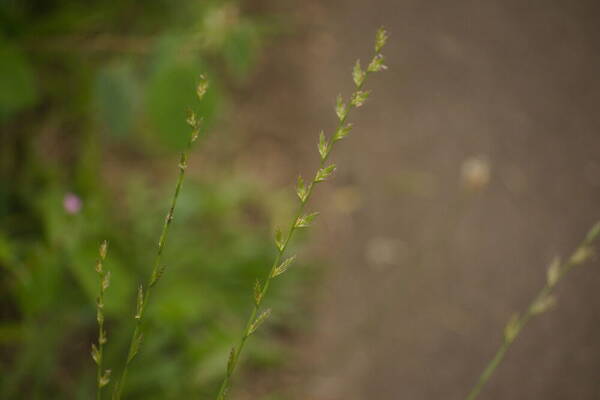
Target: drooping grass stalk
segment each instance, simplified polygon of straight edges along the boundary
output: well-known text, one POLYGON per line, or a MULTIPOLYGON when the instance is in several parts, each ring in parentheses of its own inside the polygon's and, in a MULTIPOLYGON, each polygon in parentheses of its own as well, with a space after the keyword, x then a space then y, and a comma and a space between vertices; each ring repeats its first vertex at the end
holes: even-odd
POLYGON ((594 255, 593 244, 600 234, 600 221, 590 229, 585 238, 572 254, 567 261, 562 262, 559 258, 555 258, 548 267, 546 282, 544 286, 534 298, 523 315, 515 314, 511 317, 504 330, 504 338, 503 342, 492 359, 488 364, 466 398, 466 400, 475 400, 478 396, 497 368, 501 363, 507 351, 531 318, 547 311, 555 305, 556 299, 553 294, 553 290, 566 274, 575 267, 583 264, 590 260, 594 255))
POLYGON ((278 229, 275 235, 275 241, 277 252, 273 263, 263 283, 257 280, 254 289, 254 305, 238 344, 231 349, 226 372, 217 396, 217 400, 224 400, 227 396, 232 378, 247 340, 270 315, 270 309, 261 311, 262 302, 267 293, 272 280, 286 271, 295 259, 294 255, 283 260, 289 243, 296 230, 309 227, 318 214, 317 212, 305 213, 306 206, 313 192, 315 185, 328 179, 335 170, 335 164, 326 165, 334 144, 348 135, 352 128, 352 124, 346 122, 350 109, 362 106, 369 96, 370 92, 362 90, 367 77, 371 73, 386 69, 381 51, 387 39, 387 32, 381 27, 376 34, 375 45, 375 55, 370 62, 366 70, 362 69, 359 60, 355 65, 352 73, 356 91, 352 95, 349 103, 345 103, 341 95, 337 96, 336 107, 336 112, 338 119, 338 126, 328 140, 323 131, 320 132, 318 146, 320 157, 320 163, 313 179, 307 185, 300 175, 298 179, 296 189, 300 202, 296 213, 285 234, 278 229))
MULTIPOLYGON (((120 400, 126 381, 130 365, 138 353, 143 337, 143 328, 144 314, 152 288, 157 284, 164 272, 165 266, 161 264, 161 260, 168 236, 178 198, 184 181, 188 158, 193 144, 199 136, 201 120, 190 110, 187 121, 192 130, 186 149, 181 152, 179 163, 179 173, 169 209, 164 221, 158 244, 157 251, 153 265, 153 269, 145 288, 141 283, 138 289, 136 312, 134 316, 135 322, 135 327, 132 335, 128 352, 124 367, 120 378, 114 387, 112 396, 113 400, 120 400)), ((202 99, 208 87, 208 81, 202 76, 197 88, 198 99, 202 99)))
POLYGON ((99 249, 99 259, 97 260, 95 269, 99 276, 99 294, 96 303, 97 311, 98 333, 98 344, 92 344, 92 349, 91 353, 94 361, 97 365, 97 392, 96 396, 97 400, 102 399, 102 389, 110 382, 111 369, 103 370, 103 353, 104 345, 107 341, 107 335, 104 326, 104 294, 110 283, 110 271, 104 270, 103 263, 107 255, 108 243, 104 240, 99 249))

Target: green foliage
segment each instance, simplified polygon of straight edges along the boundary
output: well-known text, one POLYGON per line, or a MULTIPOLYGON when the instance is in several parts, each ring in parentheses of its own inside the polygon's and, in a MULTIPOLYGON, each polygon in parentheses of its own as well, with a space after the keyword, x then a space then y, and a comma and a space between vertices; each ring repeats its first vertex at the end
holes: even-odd
MULTIPOLYGON (((90 330, 96 322, 91 310, 98 292, 98 279, 94 266, 99 238, 107 236, 112 244, 105 265, 112 275, 104 309, 108 342, 104 352, 104 369, 120 370, 123 354, 128 354, 125 339, 132 327, 139 277, 148 275, 148 250, 156 245, 161 220, 160 215, 168 204, 162 201, 167 193, 161 189, 157 191, 149 180, 134 177, 123 199, 104 199, 102 203, 120 211, 112 215, 103 214, 85 197, 81 214, 69 215, 64 212, 59 194, 38 200, 52 209, 52 217, 44 222, 51 234, 48 244, 28 245, 22 236, 3 241, 2 267, 10 275, 5 282, 24 319, 3 321, 3 346, 17 350, 15 367, 4 374, 2 381, 3 397, 8 398, 17 391, 36 397, 36 393, 55 393, 54 398, 69 397, 78 386, 85 399, 90 398, 91 366, 86 360, 90 342, 97 339, 90 330), (57 386, 57 372, 69 375, 75 387, 65 388, 57 386), (80 344, 71 352, 74 359, 66 363, 61 356, 72 346, 65 338, 80 344), (35 376, 35 385, 21 386, 35 376)), ((147 311, 147 326, 152 329, 144 338, 124 392, 128 398, 184 398, 191 394, 209 390, 218 378, 223 355, 227 353, 232 339, 230 327, 242 325, 255 277, 262 273, 272 253, 268 231, 248 220, 242 210, 250 209, 264 217, 267 226, 270 213, 266 208, 262 190, 227 176, 227 184, 189 180, 181 194, 171 239, 163 257, 168 269, 156 287, 156 300, 147 311)), ((292 280, 276 288, 272 304, 283 313, 299 294, 292 280)), ((260 360, 271 354, 263 336, 257 335, 256 349, 249 358, 260 360)))
POLYGON ((177 133, 183 130, 182 114, 193 103, 189 89, 196 83, 198 71, 209 71, 214 89, 209 94, 200 111, 209 123, 214 118, 221 104, 227 101, 226 82, 242 82, 251 73, 266 30, 255 17, 242 11, 236 0, 199 2, 183 0, 175 7, 160 0, 149 0, 143 3, 128 2, 96 1, 84 6, 72 0, 60 0, 42 5, 33 0, 19 2, 5 2, 0 5, 0 55, 3 61, 0 67, 0 122, 5 122, 40 102, 44 104, 44 115, 37 115, 38 120, 46 115, 68 118, 78 126, 70 129, 73 135, 84 136, 90 120, 93 126, 121 144, 125 140, 139 148, 141 141, 154 150, 180 151, 186 144, 177 133))
POLYGON ((96 123, 106 132, 117 140, 122 139, 128 135, 134 128, 134 124, 135 116, 140 106, 139 83, 135 77, 135 73, 133 67, 130 63, 119 63, 117 64, 111 64, 99 70, 94 85, 93 98, 94 96, 95 115, 96 123))
MULTIPOLYGON (((149 332, 145 335, 143 344, 128 377, 127 398, 152 398, 158 389, 158 393, 174 390, 167 398, 179 398, 203 391, 219 377, 220 361, 226 357, 232 339, 230 326, 241 326, 248 303, 252 297, 248 292, 255 282, 255 276, 261 274, 272 253, 267 231, 248 222, 240 211, 249 207, 264 215, 270 214, 261 203, 261 190, 233 180, 225 186, 188 181, 181 193, 171 239, 165 249, 164 258, 169 267, 156 289, 156 295, 146 314, 149 332), (187 384, 176 390, 183 380, 187 384), (215 304, 221 305, 217 310, 215 304)), ((298 292, 293 289, 294 281, 277 288, 273 305, 284 312, 298 292)), ((156 243, 157 219, 153 229, 143 230, 135 234, 139 255, 156 243)), ((263 359, 269 352, 265 336, 257 335, 258 348, 250 358, 263 359)), ((150 208, 142 207, 131 219, 152 215, 160 215, 160 206, 150 208)), ((145 200, 136 196, 130 203, 138 205, 145 200)), ((150 260, 140 267, 140 274, 145 271, 150 260)), ((127 352, 122 347, 112 352, 127 352)), ((133 316, 133 311, 126 315, 130 320, 133 316)), ((111 366, 120 364, 119 358, 111 366)), ((131 300, 121 300, 131 304, 131 300)))
POLYGON ((18 47, 5 40, 0 36, 0 70, 0 122, 10 117, 15 113, 35 104, 38 98, 38 90, 33 67, 23 51, 18 47))
MULTIPOLYGON (((177 7, 160 0, 149 0, 142 3, 104 0, 84 3, 70 0, 48 2, 28 1, 0 3, 0 225, 0 299, 4 312, 0 328, 1 361, 5 368, 0 381, 0 398, 90 398, 95 387, 105 388, 116 380, 106 370, 120 371, 134 319, 138 284, 142 276, 150 278, 142 294, 155 286, 159 300, 143 314, 152 334, 144 335, 134 362, 144 366, 143 372, 133 367, 124 394, 129 398, 179 399, 207 391, 216 384, 222 356, 229 347, 228 325, 241 325, 248 296, 243 295, 262 271, 271 252, 269 232, 245 219, 243 210, 252 209, 267 222, 271 217, 261 190, 223 172, 223 181, 189 180, 179 199, 179 215, 170 235, 170 249, 165 249, 164 262, 151 271, 149 249, 156 246, 161 214, 166 206, 164 181, 152 172, 158 154, 167 156, 187 144, 186 110, 197 103, 193 89, 204 71, 211 77, 211 85, 202 104, 195 108, 209 125, 223 111, 229 95, 227 88, 241 83, 251 73, 265 30, 255 17, 240 9, 236 1, 180 1, 177 7), (99 276, 93 265, 98 256, 97 244, 106 238, 112 244, 102 270, 111 272, 110 286, 103 301, 97 301, 99 286, 106 288, 109 275, 99 276), (88 352, 93 341, 95 358, 103 364, 96 374, 88 352), (223 310, 215 313, 214 304, 223 304, 223 310)), ((265 365, 277 359, 257 335, 258 347, 248 357, 265 365)), ((277 302, 297 296, 295 290, 277 291, 277 302)))

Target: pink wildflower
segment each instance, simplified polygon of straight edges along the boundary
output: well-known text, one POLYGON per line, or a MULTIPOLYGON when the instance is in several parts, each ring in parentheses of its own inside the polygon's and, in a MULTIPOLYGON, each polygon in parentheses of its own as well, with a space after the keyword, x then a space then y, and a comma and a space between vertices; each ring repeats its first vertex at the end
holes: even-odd
POLYGON ((64 210, 69 214, 75 214, 79 213, 82 207, 82 202, 80 198, 73 193, 69 192, 64 195, 63 204, 64 210))

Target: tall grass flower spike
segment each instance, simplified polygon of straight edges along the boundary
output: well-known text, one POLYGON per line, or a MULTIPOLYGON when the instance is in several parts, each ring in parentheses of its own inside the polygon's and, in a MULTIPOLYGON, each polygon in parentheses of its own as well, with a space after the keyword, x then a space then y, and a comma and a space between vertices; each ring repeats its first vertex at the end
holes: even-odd
MULTIPOLYGON (((127 377, 129 368, 138 353, 143 337, 143 329, 144 313, 146 309, 152 288, 157 284, 164 272, 165 267, 161 262, 162 255, 166 244, 171 224, 173 220, 178 198, 184 181, 189 156, 192 146, 198 137, 200 132, 201 119, 190 109, 188 116, 187 121, 192 130, 186 149, 181 152, 178 166, 179 168, 179 173, 169 209, 165 218, 157 246, 157 250, 151 274, 146 285, 140 284, 138 288, 136 310, 134 317, 135 325, 132 335, 129 348, 124 367, 119 380, 115 383, 112 396, 113 400, 120 400, 127 377)), ((196 91, 199 100, 202 100, 208 88, 208 82, 204 76, 201 76, 196 91)))
POLYGON ((383 63, 384 57, 381 52, 388 38, 387 32, 381 27, 377 32, 374 48, 376 52, 365 71, 361 66, 360 61, 356 62, 352 72, 355 89, 347 103, 340 94, 337 98, 335 109, 338 121, 337 127, 329 139, 322 130, 319 135, 317 147, 320 155, 320 163, 313 178, 308 183, 300 176, 297 181, 296 190, 299 200, 298 210, 285 233, 277 229, 275 235, 276 257, 268 273, 263 282, 257 281, 254 288, 254 305, 238 344, 231 349, 227 366, 226 373, 219 390, 216 400, 224 400, 230 388, 232 377, 235 371, 248 338, 265 322, 271 313, 270 309, 262 310, 262 303, 267 293, 272 280, 286 272, 295 260, 295 256, 284 258, 289 243, 296 230, 310 227, 318 215, 318 212, 306 212, 305 208, 311 196, 316 185, 329 179, 336 168, 335 164, 327 162, 335 144, 347 136, 352 129, 352 124, 347 122, 348 115, 351 110, 362 106, 368 99, 371 92, 363 89, 366 79, 371 73, 381 71, 387 68, 383 63))

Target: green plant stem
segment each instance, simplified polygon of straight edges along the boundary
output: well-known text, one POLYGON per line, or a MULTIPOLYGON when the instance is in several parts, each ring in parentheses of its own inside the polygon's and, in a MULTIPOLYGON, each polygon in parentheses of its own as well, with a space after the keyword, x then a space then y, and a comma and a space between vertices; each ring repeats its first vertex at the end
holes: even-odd
POLYGON ((155 285, 162 274, 161 259, 167 239, 177 202, 183 183, 187 166, 187 162, 192 145, 197 136, 197 132, 192 134, 185 151, 180 154, 179 172, 174 192, 171 201, 170 207, 164 222, 161 233, 151 275, 144 291, 141 285, 139 291, 143 291, 143 295, 138 305, 135 317, 135 327, 131 339, 127 358, 120 378, 115 385, 113 393, 113 400, 120 400, 123 388, 127 378, 129 367, 136 355, 142 338, 142 327, 144 319, 144 312, 149 299, 152 287, 155 285))
MULTIPOLYGON (((506 353, 510 347, 514 340, 509 340, 505 339, 490 362, 488 364, 480 376, 477 382, 472 389, 469 394, 466 398, 466 400, 472 400, 476 399, 483 388, 487 383, 493 374, 504 358, 506 353)), ((531 314, 528 312, 524 318, 518 322, 522 329, 531 317, 531 314)))
MULTIPOLYGON (((294 217, 287 232, 282 246, 278 250, 274 261, 265 279, 259 296, 255 303, 245 326, 245 328, 237 346, 232 351, 230 359, 230 365, 228 365, 227 372, 222 382, 217 396, 217 400, 224 400, 230 387, 231 378, 238 364, 239 359, 247 340, 252 333, 252 328, 261 308, 262 302, 268 291, 276 269, 280 264, 295 231, 299 228, 296 222, 303 216, 306 205, 312 195, 314 186, 318 183, 316 178, 308 185, 305 199, 301 200, 294 217)), ((334 145, 337 141, 332 134, 327 142, 327 152, 321 159, 317 172, 324 168, 334 145)), ((344 127, 350 110, 358 107, 348 102, 348 111, 345 116, 338 121, 336 132, 344 127)), ((357 91, 361 90, 370 71, 365 71, 365 75, 361 83, 355 86, 357 91)))
POLYGON ((522 316, 514 316, 512 321, 506 326, 503 342, 478 379, 466 398, 466 400, 475 400, 503 360, 507 352, 522 330, 533 317, 547 311, 554 303, 553 290, 556 286, 564 277, 569 272, 576 266, 583 264, 591 258, 593 254, 591 247, 593 242, 599 234, 600 225, 596 224, 589 232, 583 242, 578 246, 569 259, 561 264, 557 259, 556 272, 552 278, 552 273, 549 268, 547 282, 531 302, 522 316))

